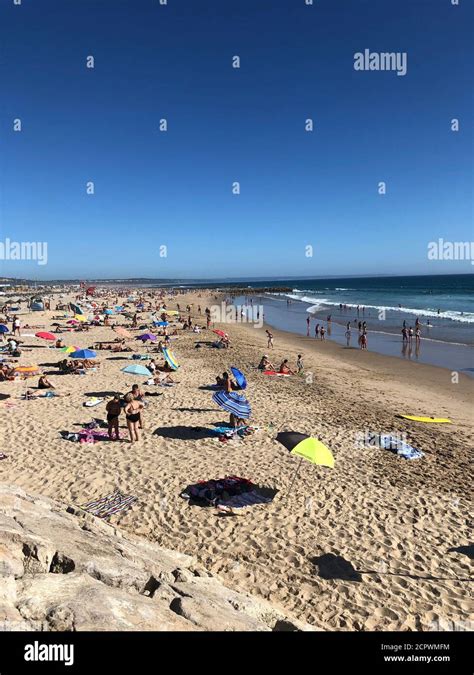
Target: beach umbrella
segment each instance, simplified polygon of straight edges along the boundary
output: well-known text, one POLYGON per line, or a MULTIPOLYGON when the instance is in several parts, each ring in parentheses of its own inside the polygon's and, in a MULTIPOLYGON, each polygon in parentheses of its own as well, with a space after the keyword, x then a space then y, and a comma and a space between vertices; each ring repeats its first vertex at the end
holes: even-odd
POLYGON ((243 391, 247 386, 247 382, 245 377, 243 373, 238 369, 234 367, 231 367, 231 371, 233 374, 235 378, 237 383, 243 391))
POLYGON ((112 315, 114 314, 113 310, 109 309, 105 309, 104 312, 107 315, 112 315))
POLYGON ((224 337, 228 334, 223 331, 218 329, 213 330, 214 333, 221 337, 224 337))
POLYGON ((295 455, 300 457, 300 461, 297 467, 288 491, 290 492, 304 458, 314 464, 331 468, 334 468, 334 458, 330 450, 320 441, 305 434, 291 431, 292 432, 281 432, 277 434, 276 440, 289 450, 290 454, 295 455))
POLYGON ((31 365, 29 366, 19 366, 14 369, 14 373, 18 373, 20 375, 24 377, 29 377, 36 376, 40 374, 40 370, 38 366, 36 365, 31 365))
POLYGON ((0 324, 0 333, 7 333, 9 332, 9 328, 5 325, 4 324, 0 324))
POLYGON ((85 315, 81 314, 76 314, 74 318, 75 320, 79 322, 83 322, 87 321, 87 319, 85 315))
POLYGON ((162 351, 165 359, 168 364, 173 370, 177 370, 179 368, 179 364, 177 361, 175 356, 171 350, 167 348, 163 348, 162 351))
POLYGON ((140 340, 144 342, 148 341, 149 340, 153 342, 157 339, 155 335, 149 333, 145 333, 140 336, 139 335, 136 339, 140 340))
POLYGON ((122 327, 118 326, 120 327, 115 328, 115 332, 119 335, 125 338, 131 338, 133 337, 131 333, 122 327))
POLYGON ((126 367, 121 369, 121 371, 126 373, 129 374, 138 375, 142 375, 148 377, 150 377, 151 372, 145 367, 137 364, 138 365, 130 365, 126 367))
POLYGON ((81 347, 73 346, 66 346, 62 348, 59 350, 67 354, 78 351, 80 348, 81 347))
POLYGON ((70 353, 70 358, 77 359, 92 359, 97 357, 97 353, 93 351, 88 349, 80 349, 78 350, 70 353))
POLYGON ((49 341, 56 341, 57 337, 53 334, 49 332, 38 332, 34 334, 36 337, 49 341))
POLYGON ((166 327, 169 326, 169 322, 165 321, 161 321, 157 322, 155 321, 152 323, 156 326, 162 327, 166 327))
POLYGON ((212 397, 213 401, 226 411, 242 419, 248 419, 251 415, 251 408, 249 403, 244 396, 235 392, 217 391, 212 397))
POLYGON ((70 307, 71 311, 78 315, 83 315, 83 310, 77 305, 73 303, 70 303, 70 307))

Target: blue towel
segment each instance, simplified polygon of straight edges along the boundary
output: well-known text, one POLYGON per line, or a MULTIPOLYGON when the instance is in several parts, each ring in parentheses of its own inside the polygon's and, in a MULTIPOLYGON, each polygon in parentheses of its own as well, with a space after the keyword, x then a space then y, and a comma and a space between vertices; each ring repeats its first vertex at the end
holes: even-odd
POLYGON ((396 452, 400 456, 406 459, 419 459, 425 454, 401 440, 389 435, 384 435, 380 437, 380 444, 382 448, 396 452))

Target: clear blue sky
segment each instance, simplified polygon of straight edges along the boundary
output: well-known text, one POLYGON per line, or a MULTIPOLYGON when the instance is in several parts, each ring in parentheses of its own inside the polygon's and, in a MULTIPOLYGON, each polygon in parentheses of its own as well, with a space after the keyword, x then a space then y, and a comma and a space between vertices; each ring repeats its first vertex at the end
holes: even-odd
POLYGON ((450 0, 315 0, 313 7, 300 0, 172 0, 164 7, 156 0, 22 0, 21 6, 2 0, 0 10, 1 55, 0 240, 48 241, 48 265, 0 261, 1 275, 46 278, 272 276, 472 272, 470 262, 429 262, 427 242, 438 239, 465 241, 473 239, 472 86, 472 33, 474 2, 463 0, 455 7, 450 0), (353 67, 355 51, 408 53, 408 72, 403 78, 394 72, 356 72, 353 67), (161 117, 168 118, 169 132, 160 134, 157 125, 161 117), (303 122, 313 117, 316 131, 306 134, 303 122), (12 132, 13 118, 22 118, 23 131, 12 132), (95 196, 86 195, 86 181, 95 181, 95 196), (377 194, 378 181, 387 181, 387 195, 377 194), (449 122, 459 117, 461 130, 453 134, 449 122), (241 196, 232 195, 232 181, 241 182, 241 196), (241 56, 241 69, 231 68, 233 55, 241 56), (94 55, 95 69, 86 69, 86 56, 94 55), (304 257, 307 244, 314 246, 314 258, 304 257), (168 258, 159 257, 159 245, 168 246, 168 258))

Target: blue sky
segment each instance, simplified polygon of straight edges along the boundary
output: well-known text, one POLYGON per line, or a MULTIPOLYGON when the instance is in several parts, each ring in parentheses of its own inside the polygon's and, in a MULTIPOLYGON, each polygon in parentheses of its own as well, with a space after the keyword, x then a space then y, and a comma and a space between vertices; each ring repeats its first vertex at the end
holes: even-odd
POLYGON ((309 7, 304 0, 169 0, 165 7, 156 0, 23 1, 19 7, 3 0, 0 10, 2 97, 0 163, 0 240, 48 242, 48 265, 40 266, 33 261, 0 261, 0 275, 48 278, 282 276, 472 272, 471 262, 428 261, 427 242, 442 238, 453 241, 472 240, 473 201, 471 39, 473 3, 463 0, 455 7, 450 0, 317 0, 309 7), (408 73, 354 71, 354 53, 366 49, 372 52, 407 52, 408 73), (305 133, 305 119, 314 118, 315 132, 305 133), (460 118, 460 132, 451 132, 450 119, 460 118), (387 195, 378 195, 378 181, 387 181, 387 195), (168 132, 158 132, 159 119, 167 118, 168 132), (95 195, 86 195, 86 182, 95 181, 95 195), (14 118, 22 119, 22 132, 12 131, 14 118), (241 195, 232 195, 232 182, 240 181, 241 195), (241 69, 232 68, 232 56, 240 55, 241 69), (85 68, 88 55, 95 57, 95 69, 85 68), (167 258, 159 256, 161 245, 167 246, 167 258), (305 255, 307 245, 313 246, 313 258, 305 255))

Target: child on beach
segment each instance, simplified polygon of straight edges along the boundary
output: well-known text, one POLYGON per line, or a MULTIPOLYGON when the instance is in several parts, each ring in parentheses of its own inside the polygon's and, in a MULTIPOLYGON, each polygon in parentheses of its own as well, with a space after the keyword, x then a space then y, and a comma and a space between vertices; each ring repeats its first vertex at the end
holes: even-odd
POLYGON ((298 375, 302 374, 304 370, 304 366, 301 353, 299 354, 297 358, 297 364, 296 362, 297 368, 297 373, 298 375))

